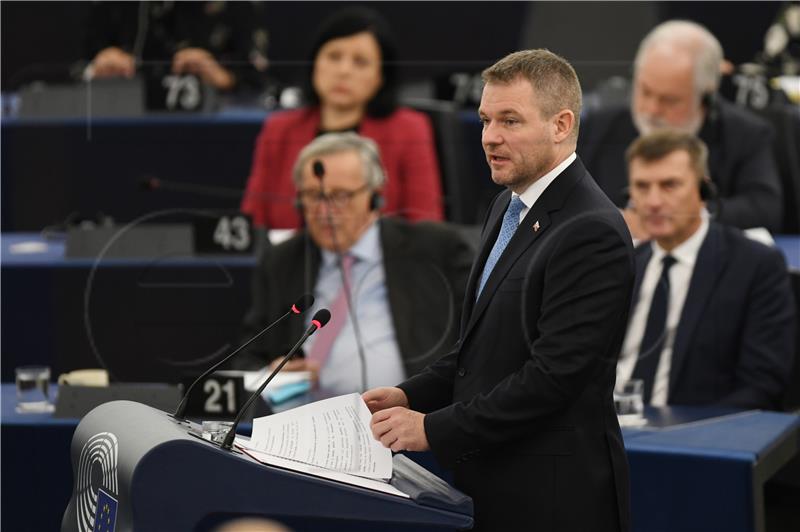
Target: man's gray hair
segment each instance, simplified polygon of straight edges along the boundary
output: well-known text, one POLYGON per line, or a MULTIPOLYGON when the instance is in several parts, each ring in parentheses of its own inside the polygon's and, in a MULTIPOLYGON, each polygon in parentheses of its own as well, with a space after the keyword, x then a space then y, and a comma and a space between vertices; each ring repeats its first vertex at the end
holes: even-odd
POLYGON ((661 45, 665 45, 685 50, 691 55, 694 66, 694 88, 698 98, 707 93, 716 92, 720 84, 721 74, 720 67, 724 57, 722 47, 714 35, 702 25, 686 20, 671 20, 658 25, 647 34, 640 44, 634 62, 634 70, 638 71, 644 54, 652 48, 661 45))
POLYGON ((361 161, 365 183, 372 191, 381 188, 386 184, 386 176, 381 162, 379 150, 375 142, 370 139, 362 137, 352 132, 342 132, 338 133, 328 133, 318 137, 302 149, 292 170, 292 178, 295 185, 299 190, 303 175, 303 168, 311 161, 323 156, 345 152, 356 152, 361 161))

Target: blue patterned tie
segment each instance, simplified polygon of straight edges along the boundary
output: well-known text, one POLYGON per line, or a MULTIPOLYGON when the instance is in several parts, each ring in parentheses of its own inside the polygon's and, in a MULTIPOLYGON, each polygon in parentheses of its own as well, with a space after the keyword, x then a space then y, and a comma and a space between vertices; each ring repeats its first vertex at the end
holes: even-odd
POLYGON ((488 279, 495 266, 514 234, 519 224, 519 216, 525 205, 518 196, 514 196, 508 206, 503 219, 501 228, 497 238, 484 267, 476 296, 476 300, 479 297, 488 279))

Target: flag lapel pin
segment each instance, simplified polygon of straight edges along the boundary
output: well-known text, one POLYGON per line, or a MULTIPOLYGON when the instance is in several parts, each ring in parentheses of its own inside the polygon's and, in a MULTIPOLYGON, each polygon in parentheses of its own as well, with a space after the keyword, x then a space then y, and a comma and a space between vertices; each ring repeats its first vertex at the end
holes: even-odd
POLYGON ((533 227, 533 231, 537 233, 540 228, 540 224, 538 220, 534 223, 533 227))

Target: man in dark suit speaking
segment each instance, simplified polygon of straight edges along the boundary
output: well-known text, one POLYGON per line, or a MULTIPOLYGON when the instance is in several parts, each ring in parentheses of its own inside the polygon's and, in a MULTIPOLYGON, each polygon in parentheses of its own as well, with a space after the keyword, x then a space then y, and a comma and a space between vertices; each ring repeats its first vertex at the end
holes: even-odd
POLYGON ((484 224, 478 256, 468 281, 459 342, 453 351, 397 387, 376 388, 363 395, 373 413, 372 427, 375 437, 392 450, 431 450, 441 464, 454 470, 455 485, 474 498, 475 529, 495 531, 533 530, 614 531, 629 529, 628 469, 612 397, 617 356, 623 338, 634 277, 631 239, 622 217, 575 156, 581 101, 580 85, 573 69, 564 59, 543 49, 510 54, 482 74, 485 84, 479 112, 483 125, 482 142, 493 181, 508 188, 494 199, 484 224))
POLYGON ((795 315, 790 280, 781 252, 746 238, 741 231, 709 221, 702 205, 713 195, 708 184, 707 149, 702 140, 683 132, 663 130, 638 138, 627 150, 632 208, 653 240, 638 247, 635 254, 637 273, 631 317, 618 367, 618 386, 631 378, 643 380, 644 401, 659 406, 670 404, 711 404, 743 408, 778 409, 789 378, 793 354, 795 315))

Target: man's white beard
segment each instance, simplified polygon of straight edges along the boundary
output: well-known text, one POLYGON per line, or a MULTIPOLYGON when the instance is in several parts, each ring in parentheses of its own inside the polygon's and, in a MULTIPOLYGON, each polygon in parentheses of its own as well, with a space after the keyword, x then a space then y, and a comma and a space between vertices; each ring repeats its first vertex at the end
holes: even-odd
POLYGON ((634 124, 641 135, 647 135, 657 130, 666 129, 670 129, 679 131, 693 135, 697 135, 701 128, 704 120, 703 113, 697 111, 691 119, 684 124, 670 124, 665 121, 658 118, 652 118, 644 116, 635 112, 632 113, 634 124))

